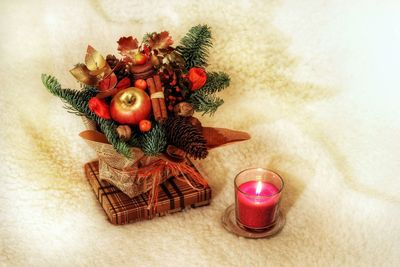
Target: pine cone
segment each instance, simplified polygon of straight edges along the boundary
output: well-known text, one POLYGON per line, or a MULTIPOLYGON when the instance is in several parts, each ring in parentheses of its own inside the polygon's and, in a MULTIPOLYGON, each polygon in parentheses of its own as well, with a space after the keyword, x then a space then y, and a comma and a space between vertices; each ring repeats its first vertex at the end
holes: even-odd
POLYGON ((107 55, 106 60, 111 69, 114 69, 116 65, 117 66, 117 67, 114 71, 115 75, 116 74, 118 81, 122 80, 123 78, 128 77, 131 81, 132 83, 133 79, 133 76, 131 72, 130 71, 129 65, 127 64, 123 61, 118 59, 113 55, 107 55), (118 67, 117 64, 118 64, 119 64, 118 67))
POLYGON ((178 116, 179 117, 171 117, 165 122, 165 126, 167 138, 168 143, 173 145, 183 150, 195 159, 202 159, 206 157, 208 153, 206 145, 206 141, 203 136, 201 132, 194 126, 189 122, 187 118, 178 116))

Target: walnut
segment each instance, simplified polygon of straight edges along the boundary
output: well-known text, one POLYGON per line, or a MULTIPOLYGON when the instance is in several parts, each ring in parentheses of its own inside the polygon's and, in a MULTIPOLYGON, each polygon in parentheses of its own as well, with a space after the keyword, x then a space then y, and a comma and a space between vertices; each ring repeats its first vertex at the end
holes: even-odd
POLYGON ((181 161, 185 158, 186 152, 183 150, 176 147, 172 145, 168 145, 166 151, 168 156, 170 156, 173 160, 177 161, 181 161))
POLYGON ((194 110, 191 104, 190 104, 186 102, 181 102, 174 106, 174 112, 175 116, 179 116, 188 117, 192 116, 194 114, 194 110))
POLYGON ((118 135, 122 140, 126 141, 130 139, 132 134, 132 132, 131 128, 127 125, 119 125, 116 130, 118 134, 118 135))

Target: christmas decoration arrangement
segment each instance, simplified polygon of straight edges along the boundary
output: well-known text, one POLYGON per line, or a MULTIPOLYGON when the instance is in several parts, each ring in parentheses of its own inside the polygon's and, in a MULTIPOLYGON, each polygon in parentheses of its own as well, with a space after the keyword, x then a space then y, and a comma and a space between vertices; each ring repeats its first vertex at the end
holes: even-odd
POLYGON ((226 73, 206 70, 209 50, 212 46, 211 28, 206 25, 198 25, 191 28, 176 46, 168 31, 148 33, 140 40, 132 36, 120 38, 117 42, 118 55, 110 54, 104 57, 99 51, 88 45, 84 62, 77 64, 70 72, 80 84, 80 90, 64 89, 53 76, 42 74, 42 81, 49 92, 62 99, 68 111, 82 117, 87 129, 80 134, 96 151, 99 158, 98 167, 100 179, 106 181, 119 189, 131 199, 147 192, 149 194, 148 207, 157 206, 159 185, 171 177, 183 180, 193 188, 207 187, 207 183, 192 164, 188 164, 189 159, 205 159, 210 149, 234 142, 250 139, 248 133, 221 128, 205 127, 195 115, 213 115, 224 101, 216 94, 229 86, 230 78, 226 73))

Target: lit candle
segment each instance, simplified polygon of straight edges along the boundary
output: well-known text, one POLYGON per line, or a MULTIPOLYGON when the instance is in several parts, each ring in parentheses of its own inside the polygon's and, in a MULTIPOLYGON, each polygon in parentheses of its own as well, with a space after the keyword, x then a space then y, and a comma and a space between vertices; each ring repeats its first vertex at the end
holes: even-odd
MULTIPOLYGON (((270 181, 267 179, 261 179, 253 178, 252 180, 246 179, 241 183, 236 185, 236 218, 239 225, 255 230, 264 230, 274 225, 278 215, 280 198, 280 193, 283 183, 279 176, 276 175, 281 184, 273 183, 270 176, 270 181)), ((268 172, 267 170, 259 169, 259 171, 264 171, 268 172)))

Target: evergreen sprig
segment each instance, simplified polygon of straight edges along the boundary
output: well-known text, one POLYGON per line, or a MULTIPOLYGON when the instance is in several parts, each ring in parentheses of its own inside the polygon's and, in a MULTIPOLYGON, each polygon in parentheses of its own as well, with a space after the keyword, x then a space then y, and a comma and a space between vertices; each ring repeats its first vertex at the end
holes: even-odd
POLYGON ((63 89, 55 77, 46 74, 42 74, 41 78, 43 83, 50 93, 62 99, 64 103, 66 103, 68 110, 76 114, 83 115, 96 122, 99 126, 101 130, 105 135, 108 141, 112 144, 116 151, 122 154, 127 157, 131 157, 131 150, 126 142, 122 141, 119 137, 116 130, 118 126, 114 121, 108 120, 103 119, 94 114, 88 107, 88 102, 91 97, 95 96, 96 92, 93 88, 87 88, 81 91, 74 90, 70 89, 63 89))
POLYGON ((186 69, 188 70, 193 67, 207 67, 207 59, 209 54, 208 50, 212 45, 212 37, 210 27, 206 25, 198 25, 191 28, 187 34, 180 40, 180 45, 176 47, 176 51, 181 54, 186 63, 186 69))
POLYGON ((159 154, 164 151, 165 151, 167 144, 167 139, 164 128, 158 124, 155 124, 151 131, 141 137, 141 148, 143 152, 147 155, 151 156, 155 156, 159 154))
POLYGON ((191 95, 189 99, 189 103, 191 103, 196 112, 203 112, 202 115, 208 114, 211 116, 215 113, 219 106, 220 106, 224 103, 223 99, 222 99, 211 94, 209 94, 205 91, 201 90, 198 90, 191 95))
POLYGON ((229 75, 223 72, 207 72, 207 79, 205 85, 199 90, 201 90, 209 94, 213 94, 214 93, 219 92, 228 87, 230 83, 230 79, 229 75))

